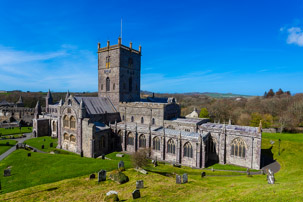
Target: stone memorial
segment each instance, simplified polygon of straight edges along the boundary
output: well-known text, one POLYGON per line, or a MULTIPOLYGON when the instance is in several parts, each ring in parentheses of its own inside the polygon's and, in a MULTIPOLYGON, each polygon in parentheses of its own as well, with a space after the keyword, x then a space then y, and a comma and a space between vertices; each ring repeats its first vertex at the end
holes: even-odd
POLYGON ((105 155, 103 153, 101 156, 101 159, 105 160, 103 159, 105 159, 105 155))
POLYGON ((41 149, 44 149, 44 145, 43 146, 42 144, 41 149))
POLYGON ((187 173, 184 173, 183 176, 183 183, 188 183, 188 177, 187 173))
POLYGON ((5 169, 4 172, 4 177, 12 176, 11 175, 11 169, 5 169))
POLYGON ((9 146, 9 142, 6 142, 6 146, 9 146))
POLYGON ((53 142, 51 142, 50 145, 50 147, 53 147, 53 142))
POLYGON ((176 184, 181 184, 182 183, 181 180, 181 176, 180 175, 176 175, 176 184))
POLYGON ((136 182, 136 189, 140 189, 144 188, 144 185, 143 180, 139 180, 137 181, 136 182))
POLYGON ((202 178, 206 176, 206 173, 204 172, 202 172, 201 175, 202 178))
POLYGON ((275 182, 274 174, 271 170, 270 168, 268 171, 267 180, 269 185, 270 184, 274 184, 275 182))
POLYGON ((132 194, 133 199, 136 199, 141 197, 140 194, 140 190, 137 189, 133 191, 132 194))
POLYGON ((89 177, 90 181, 92 179, 95 179, 95 174, 91 174, 89 177))
POLYGON ((30 157, 31 157, 31 153, 28 153, 27 156, 30 157))
POLYGON ((250 171, 248 167, 246 172, 248 176, 249 174, 250 176, 250 171))
POLYGON ((105 181, 106 181, 106 171, 104 170, 102 170, 98 172, 98 182, 105 181))
POLYGON ((116 157, 124 157, 124 154, 116 154, 116 157))
POLYGON ((123 168, 124 168, 124 161, 120 161, 118 164, 118 169, 123 168))

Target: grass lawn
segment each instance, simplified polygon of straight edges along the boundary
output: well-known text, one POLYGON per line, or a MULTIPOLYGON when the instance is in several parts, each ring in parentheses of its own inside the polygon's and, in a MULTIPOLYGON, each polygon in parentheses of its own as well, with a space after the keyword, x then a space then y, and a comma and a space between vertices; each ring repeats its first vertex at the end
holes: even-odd
POLYGON ((17 143, 17 141, 13 140, 0 140, 0 155, 4 153, 17 143), (6 143, 9 142, 9 144, 7 147, 6 143))
MULTIPOLYGON (((264 134, 262 141, 262 149, 271 149, 276 160, 281 164, 281 170, 275 176, 277 182, 273 185, 267 184, 266 175, 256 175, 249 177, 245 175, 227 177, 222 175, 227 175, 235 172, 205 170, 206 174, 206 178, 201 178, 201 174, 202 170, 187 168, 188 167, 177 168, 162 163, 156 168, 151 166, 147 168, 149 171, 147 175, 140 174, 132 169, 128 169, 124 172, 131 180, 125 184, 120 185, 110 180, 99 184, 94 180, 88 180, 88 172, 84 173, 84 169, 88 170, 95 164, 81 161, 59 160, 60 156, 81 159, 79 156, 65 155, 59 155, 41 154, 33 153, 33 158, 36 155, 44 155, 49 157, 47 158, 37 157, 36 161, 30 160, 33 166, 28 166, 28 157, 21 156, 27 153, 21 150, 6 159, 0 163, 0 172, 5 167, 11 164, 13 176, 6 178, 1 177, 4 192, 11 191, 5 188, 7 183, 17 177, 24 178, 14 182, 20 184, 40 184, 65 178, 65 180, 53 183, 41 185, 11 193, 0 195, 0 200, 16 201, 102 201, 106 193, 111 190, 117 190, 120 200, 131 201, 131 193, 135 188, 136 180, 143 179, 145 188, 141 190, 142 198, 135 201, 248 201, 303 201, 303 174, 302 170, 303 166, 303 134, 264 134), (184 174, 182 173, 188 173, 189 179, 189 183, 185 184, 175 184, 175 177, 172 173, 184 174), (281 156, 278 155, 278 139, 281 139, 281 156), (80 176, 82 173, 84 176, 71 179, 66 179, 75 176, 80 176), (30 167, 34 172, 30 175, 24 173, 29 173, 30 167), (270 140, 275 141, 272 148, 270 140), (52 167, 57 165, 57 169, 52 167), (41 169, 37 169, 40 165, 41 169)), ((111 160, 87 159, 93 162, 115 162, 112 168, 116 168, 118 160, 111 160)), ((129 161, 129 157, 125 155, 124 160, 128 166, 129 161)), ((118 158, 113 154, 108 155, 109 158, 114 159, 118 158)), ((98 167, 96 171, 102 169, 98 167)))
POLYGON ((19 127, 13 127, 15 128, 11 129, 0 128, 0 136, 9 135, 15 134, 26 133, 31 133, 32 131, 32 127, 21 127, 21 131, 19 127))

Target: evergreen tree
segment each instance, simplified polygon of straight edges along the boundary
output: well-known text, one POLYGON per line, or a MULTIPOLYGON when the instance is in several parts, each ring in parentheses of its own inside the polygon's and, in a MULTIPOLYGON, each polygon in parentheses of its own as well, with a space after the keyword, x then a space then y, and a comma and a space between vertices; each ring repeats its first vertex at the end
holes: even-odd
POLYGON ((199 118, 209 118, 209 113, 207 109, 208 108, 202 108, 199 115, 199 118))

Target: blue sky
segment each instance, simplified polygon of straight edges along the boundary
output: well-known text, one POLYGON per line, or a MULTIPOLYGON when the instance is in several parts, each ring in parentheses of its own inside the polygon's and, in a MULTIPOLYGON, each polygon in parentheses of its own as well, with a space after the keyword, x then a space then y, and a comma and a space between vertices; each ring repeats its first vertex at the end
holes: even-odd
POLYGON ((53 91, 97 91, 97 42, 104 46, 109 39, 115 45, 120 34, 120 22, 123 17, 123 44, 128 45, 131 40, 135 48, 142 44, 141 90, 157 92, 208 92, 237 93, 251 95, 261 95, 270 88, 288 90, 294 93, 303 92, 302 86, 303 70, 303 2, 299 0, 287 1, 214 1, 99 1, 56 1, 18 1, 0 0, 0 90, 10 90, 19 89, 25 91, 45 91, 49 88, 53 91))

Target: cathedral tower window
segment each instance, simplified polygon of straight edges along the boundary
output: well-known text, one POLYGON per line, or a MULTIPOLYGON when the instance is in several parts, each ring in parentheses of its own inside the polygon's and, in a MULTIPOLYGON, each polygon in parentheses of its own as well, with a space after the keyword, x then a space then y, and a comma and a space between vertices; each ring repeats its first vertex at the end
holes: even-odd
POLYGON ((73 135, 70 136, 70 141, 74 143, 76 142, 76 137, 73 135))
POLYGON ((184 146, 183 150, 184 148, 184 157, 187 157, 192 158, 193 156, 193 150, 192 146, 188 141, 184 146))
POLYGON ((246 145, 243 139, 239 138, 237 138, 233 140, 231 144, 231 156, 235 156, 243 158, 245 158, 246 150, 246 145))
POLYGON ((69 140, 69 136, 66 132, 64 135, 64 140, 70 141, 69 140))
POLYGON ((145 118, 141 117, 141 124, 144 124, 144 119, 145 118))
POLYGON ((156 119, 152 118, 152 125, 155 125, 155 120, 156 119))
POLYGON ((134 117, 132 115, 131 120, 131 122, 134 122, 134 117))
POLYGON ((106 79, 106 91, 110 91, 110 78, 108 76, 106 79))
POLYGON ((107 56, 106 59, 106 68, 110 68, 110 56, 107 56))
POLYGON ((146 140, 145 135, 142 134, 139 138, 139 147, 141 147, 145 148, 146 146, 146 140))
POLYGON ((103 90, 103 84, 101 84, 101 90, 103 90))
POLYGON ((103 136, 101 136, 99 148, 102 149, 100 148, 105 148, 105 137, 103 136))
POLYGON ((131 68, 133 67, 133 60, 134 59, 130 58, 128 60, 128 67, 131 68))
POLYGON ((171 139, 170 139, 167 144, 167 153, 175 154, 175 144, 173 140, 171 139))
POLYGON ((68 116, 64 116, 63 121, 63 127, 68 128, 69 128, 69 120, 68 116))
POLYGON ((57 126, 56 127, 56 122, 54 120, 53 125, 52 129, 53 127, 52 131, 55 132, 56 132, 57 126))
POLYGON ((153 140, 153 150, 161 151, 160 150, 160 141, 159 137, 154 137, 153 140))
POLYGON ((132 77, 130 77, 129 80, 129 92, 133 91, 132 90, 132 77))
POLYGON ((127 137, 127 145, 134 145, 134 135, 131 133, 129 133, 127 137))
POLYGON ((115 90, 115 82, 113 85, 113 90, 115 90))
POLYGON ((76 127, 76 121, 75 117, 72 116, 70 119, 70 128, 75 129, 76 127))

